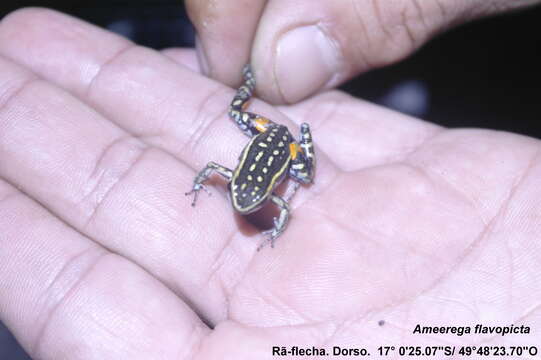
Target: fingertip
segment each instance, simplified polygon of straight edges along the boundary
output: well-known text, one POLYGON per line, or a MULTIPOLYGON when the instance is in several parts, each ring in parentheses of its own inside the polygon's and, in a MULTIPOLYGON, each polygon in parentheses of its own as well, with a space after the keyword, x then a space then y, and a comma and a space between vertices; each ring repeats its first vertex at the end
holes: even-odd
POLYGON ((1 19, 1 23, 16 21, 22 18, 26 18, 29 16, 54 16, 56 13, 56 11, 50 9, 38 7, 24 7, 15 10, 9 13, 1 19))
POLYGON ((296 7, 291 3, 283 4, 287 7, 269 6, 263 16, 255 38, 252 54, 259 95, 268 102, 281 104, 286 103, 295 103, 323 89, 333 87, 339 84, 347 74, 344 68, 345 64, 340 41, 335 38, 329 18, 335 16, 325 12, 326 5, 306 3, 298 0, 296 7), (311 5, 313 10, 308 11, 311 5))
POLYGON ((205 75, 231 87, 237 87, 241 82, 241 67, 249 61, 249 54, 255 31, 261 14, 266 4, 267 0, 235 1, 187 0, 186 4, 189 15, 197 31, 196 47, 199 64, 205 75))
POLYGON ((277 43, 274 69, 277 86, 283 98, 289 103, 295 103, 333 82, 339 70, 339 48, 335 42, 317 25, 309 25, 296 28, 284 34, 277 43))

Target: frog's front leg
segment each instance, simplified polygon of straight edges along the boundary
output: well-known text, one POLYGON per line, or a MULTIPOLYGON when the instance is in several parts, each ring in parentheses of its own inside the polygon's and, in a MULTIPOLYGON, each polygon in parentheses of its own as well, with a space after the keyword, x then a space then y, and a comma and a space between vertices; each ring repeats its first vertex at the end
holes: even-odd
POLYGON ((192 190, 184 194, 187 196, 191 194, 194 194, 192 206, 196 206, 195 205, 199 191, 202 189, 205 190, 210 196, 210 191, 205 187, 204 182, 209 178, 213 171, 215 171, 222 176, 227 179, 228 183, 231 179, 233 174, 232 170, 231 170, 216 163, 211 161, 201 170, 195 178, 192 190))
POLYGON ((278 196, 274 194, 270 195, 270 200, 279 207, 280 211, 279 216, 273 219, 274 227, 271 229, 263 232, 264 235, 271 235, 267 240, 258 247, 258 251, 264 246, 268 240, 273 248, 276 239, 283 233, 287 225, 289 218, 290 209, 288 204, 285 200, 278 196))

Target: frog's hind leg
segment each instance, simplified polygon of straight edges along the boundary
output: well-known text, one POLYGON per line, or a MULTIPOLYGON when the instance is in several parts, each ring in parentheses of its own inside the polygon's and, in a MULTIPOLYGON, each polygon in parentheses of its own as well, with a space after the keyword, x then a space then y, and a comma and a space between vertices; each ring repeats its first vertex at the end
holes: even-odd
POLYGON ((313 170, 315 166, 315 154, 314 150, 313 141, 309 125, 308 123, 302 123, 300 129, 300 140, 299 144, 307 160, 310 164, 313 170))
POLYGON ((276 195, 272 194, 270 197, 271 201, 278 206, 280 211, 279 216, 273 219, 274 227, 271 229, 263 232, 264 235, 270 235, 268 239, 257 248, 258 251, 266 245, 267 241, 271 243, 271 247, 274 247, 274 243, 276 239, 282 234, 287 226, 289 219, 290 210, 287 201, 276 195))
POLYGON ((308 184, 313 182, 315 171, 315 155, 312 137, 308 123, 302 123, 300 131, 300 139, 299 143, 292 143, 290 146, 292 159, 289 174, 297 182, 304 184, 308 184))
POLYGON ((231 103, 228 114, 230 118, 234 120, 237 125, 247 136, 252 137, 267 130, 268 127, 274 125, 274 123, 268 119, 253 113, 245 111, 255 90, 255 81, 250 64, 246 64, 243 69, 243 74, 244 82, 238 89, 231 103))
POLYGON ((205 187, 204 182, 208 180, 208 179, 214 171, 230 181, 233 175, 232 170, 211 161, 201 170, 195 178, 191 191, 185 193, 186 196, 194 194, 192 206, 195 206, 198 194, 201 189, 205 191, 210 195, 210 191, 205 187))

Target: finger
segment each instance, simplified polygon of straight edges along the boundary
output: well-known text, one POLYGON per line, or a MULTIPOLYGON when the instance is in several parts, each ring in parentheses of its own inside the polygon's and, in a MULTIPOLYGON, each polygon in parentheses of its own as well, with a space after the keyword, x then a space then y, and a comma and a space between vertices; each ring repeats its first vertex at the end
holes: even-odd
POLYGON ((257 25, 260 15, 268 0, 256 0, 246 1, 242 0, 224 1, 202 0, 187 0, 186 5, 189 16, 197 31, 196 46, 199 60, 203 73, 229 86, 236 86, 241 82, 240 70, 244 64, 249 63, 250 50, 257 25))
POLYGON ((319 148, 329 156, 337 166, 346 171, 354 171, 369 167, 400 161, 417 149, 426 141, 444 129, 441 127, 365 101, 354 98, 342 92, 336 91, 322 93, 294 105, 279 107, 283 112, 296 123, 310 122, 314 138, 319 148))
POLYGON ((201 73, 201 70, 197 60, 197 57, 194 49, 188 48, 168 48, 161 51, 161 53, 165 55, 172 60, 176 62, 197 73, 201 73))
POLYGON ((294 103, 317 91, 334 87, 361 72, 395 62, 411 53, 437 33, 455 24, 508 9, 538 3, 539 0, 517 2, 510 0, 486 0, 464 1, 449 0, 427 1, 410 0, 388 1, 343 1, 273 0, 268 3, 262 16, 253 45, 252 60, 259 83, 258 89, 265 100, 275 103, 294 103))
POLYGON ((54 217, 49 212, 15 188, 0 179, 0 281, 2 288, 0 295, 0 320, 8 326, 32 358, 46 359, 83 358, 88 354, 101 359, 113 358, 145 359, 154 358, 156 353, 163 354, 164 358, 190 359, 208 330, 188 307, 161 283, 137 266, 123 258, 107 251, 54 217))
MULTIPOLYGON (((190 201, 183 196, 184 189, 189 189, 193 181, 193 171, 163 151, 149 146, 126 133, 65 92, 43 81, 34 78, 26 71, 5 60, 0 60, 0 91, 2 102, 0 110, 0 175, 32 196, 79 231, 93 238, 105 247, 136 262, 165 283, 178 294, 190 298, 191 302, 210 318, 215 319, 226 313, 225 291, 220 276, 232 271, 236 273, 249 263, 250 243, 243 234, 238 234, 238 226, 231 215, 229 203, 219 195, 195 211, 190 205, 190 201), (222 267, 220 256, 225 256, 230 260, 222 267), (217 266, 225 272, 214 276, 217 266), (237 241, 245 246, 237 248, 237 241)), ((252 252, 258 244, 252 243, 252 252)), ((237 275, 227 274, 234 280, 237 275)))

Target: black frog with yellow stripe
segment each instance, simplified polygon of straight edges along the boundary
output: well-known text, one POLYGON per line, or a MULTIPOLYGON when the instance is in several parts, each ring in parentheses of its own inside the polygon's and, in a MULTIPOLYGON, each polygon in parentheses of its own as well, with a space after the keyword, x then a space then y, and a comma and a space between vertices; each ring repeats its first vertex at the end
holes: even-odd
POLYGON ((313 182, 315 166, 315 155, 309 125, 304 122, 300 127, 300 141, 296 141, 286 126, 277 124, 264 117, 250 112, 244 111, 254 91, 255 82, 250 65, 246 65, 243 70, 244 83, 238 90, 230 106, 229 115, 243 132, 252 138, 239 156, 239 162, 235 169, 231 170, 214 162, 209 162, 205 168, 195 177, 192 190, 185 195, 195 194, 191 205, 195 206, 198 192, 202 189, 206 190, 204 183, 214 171, 226 178, 229 182, 229 187, 233 208, 241 214, 248 214, 258 210, 270 200, 280 208, 280 215, 274 219, 274 227, 264 233, 270 235, 269 240, 272 247, 276 238, 281 235, 287 225, 289 217, 289 207, 288 202, 292 195, 285 199, 280 197, 274 193, 275 188, 288 176, 296 181, 294 188, 295 192, 301 184, 308 184, 313 182))

